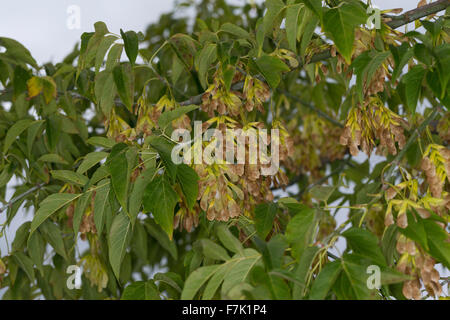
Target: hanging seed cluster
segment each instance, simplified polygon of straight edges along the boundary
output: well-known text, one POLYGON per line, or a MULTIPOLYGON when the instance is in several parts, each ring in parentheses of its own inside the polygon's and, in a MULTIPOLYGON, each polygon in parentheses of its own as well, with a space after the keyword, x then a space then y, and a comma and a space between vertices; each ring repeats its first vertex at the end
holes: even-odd
POLYGON ((360 149, 369 156, 370 156, 374 148, 377 147, 377 154, 383 154, 388 153, 396 156, 398 150, 403 148, 406 142, 403 126, 407 126, 406 121, 384 106, 378 98, 372 98, 370 103, 352 108, 347 119, 344 130, 340 138, 340 143, 349 147, 350 153, 354 156, 358 155, 360 149), (377 138, 379 142, 376 144, 377 138))
POLYGON ((397 269, 401 272, 411 276, 413 279, 404 281, 402 291, 404 296, 408 299, 413 299, 418 300, 422 298, 421 288, 423 284, 429 295, 433 297, 440 296, 442 293, 442 287, 439 281, 440 275, 435 266, 435 260, 424 252, 415 242, 402 235, 397 240, 396 248, 401 256, 397 265, 397 269))
POLYGON ((436 198, 440 198, 441 196, 446 179, 450 182, 450 150, 442 146, 435 144, 430 144, 425 153, 421 163, 421 168, 425 175, 427 184, 431 194, 436 198))
POLYGON ((90 282, 92 286, 97 286, 98 293, 107 287, 108 281, 108 274, 106 269, 97 254, 88 254, 80 260, 80 264, 83 268, 83 274, 90 282))

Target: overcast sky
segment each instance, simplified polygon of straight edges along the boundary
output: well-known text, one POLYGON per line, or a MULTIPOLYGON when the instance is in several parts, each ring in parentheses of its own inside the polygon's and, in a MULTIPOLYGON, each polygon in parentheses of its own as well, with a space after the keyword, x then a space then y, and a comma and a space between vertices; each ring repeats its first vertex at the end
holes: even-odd
POLYGON ((29 49, 36 60, 40 63, 51 61, 58 62, 68 53, 79 40, 82 33, 93 31, 93 24, 98 21, 104 21, 111 32, 118 34, 120 29, 128 30, 143 31, 150 22, 156 22, 161 13, 169 12, 173 7, 174 0, 60 0, 41 0, 37 1, 23 0, 6 1, 2 0, 0 4, 0 36, 13 38, 19 41, 29 49), (67 12, 76 5, 80 12, 80 28, 68 29, 67 23, 72 21, 75 11, 67 12))

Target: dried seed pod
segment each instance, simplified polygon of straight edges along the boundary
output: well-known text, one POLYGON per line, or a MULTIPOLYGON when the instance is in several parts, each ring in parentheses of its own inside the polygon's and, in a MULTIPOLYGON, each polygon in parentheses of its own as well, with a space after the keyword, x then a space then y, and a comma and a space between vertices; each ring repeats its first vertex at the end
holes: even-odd
POLYGON ((406 243, 406 250, 409 254, 410 255, 414 256, 416 253, 416 247, 414 241, 408 240, 406 243))
POLYGON ((413 281, 411 280, 407 280, 409 281, 405 281, 403 285, 402 292, 406 299, 413 299, 413 290, 414 292, 413 283, 412 285, 413 281))
POLYGON ((392 213, 388 213, 387 215, 386 213, 385 220, 385 226, 387 227, 393 224, 394 224, 394 219, 392 213))
POLYGON ((412 298, 415 300, 420 300, 422 297, 420 289, 421 288, 421 284, 419 279, 416 279, 412 281, 412 298))
POLYGON ((6 267, 5 263, 0 259, 0 275, 1 275, 5 274, 7 270, 6 267))
POLYGON ((427 255, 424 261, 423 268, 426 272, 431 272, 434 268, 435 263, 434 259, 428 256, 427 255))
POLYGON ((397 241, 396 246, 397 252, 401 253, 399 254, 404 254, 407 250, 406 243, 403 238, 401 238, 397 241))
POLYGON ((421 218, 425 219, 429 218, 431 214, 430 213, 428 210, 422 208, 418 208, 417 210, 416 208, 417 213, 419 214, 421 218))
POLYGON ((402 213, 404 214, 399 214, 397 217, 397 226, 404 229, 405 228, 408 226, 408 222, 406 213, 402 213))
POLYGON ((397 194, 397 192, 394 188, 390 187, 390 188, 386 190, 385 196, 386 200, 390 200, 394 198, 397 194))

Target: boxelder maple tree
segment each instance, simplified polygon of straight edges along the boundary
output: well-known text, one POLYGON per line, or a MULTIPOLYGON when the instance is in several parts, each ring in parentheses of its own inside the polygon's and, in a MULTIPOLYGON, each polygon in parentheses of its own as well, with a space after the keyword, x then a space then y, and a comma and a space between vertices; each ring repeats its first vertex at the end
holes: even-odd
MULTIPOLYGON (((450 89, 449 0, 420 1, 418 8, 402 14, 400 10, 381 10, 379 16, 371 16, 370 1, 344 0, 267 0, 259 4, 231 5, 222 0, 203 0, 179 5, 176 12, 165 14, 144 33, 131 31, 112 34, 103 22, 97 22, 92 32, 82 34, 80 44, 61 63, 38 65, 26 48, 14 39, 0 37, 0 105, 1 167, 0 180, 2 207, 1 214, 6 216, 0 235, 8 250, 0 254, 0 288, 5 288, 4 299, 243 299, 412 299, 445 297, 446 278, 441 273, 450 267, 450 246, 448 228, 450 201, 450 89), (251 162, 250 144, 244 145, 244 163, 189 161, 175 164, 171 150, 181 142, 172 138, 176 129, 185 129, 193 135, 194 122, 201 121, 201 133, 209 128, 224 133, 229 129, 241 129, 241 136, 251 129, 278 129, 278 136, 265 147, 276 142, 280 166, 274 175, 262 175, 263 159, 251 162), (22 224, 11 240, 5 232, 20 209, 32 212, 32 220, 22 224), (68 287, 69 266, 82 266, 81 287, 68 287), (354 160, 359 153, 383 155, 378 165, 354 160), (371 283, 369 270, 377 270, 378 282, 371 283), (15 189, 11 199, 6 200, 6 187, 15 189), (375 21, 373 29, 368 27, 368 20, 375 21), (338 239, 347 240, 337 248, 338 239), (189 15, 181 12, 187 6, 189 15)), ((200 141, 200 148, 216 147, 216 139, 200 141)), ((233 150, 239 136, 230 140, 233 150)))

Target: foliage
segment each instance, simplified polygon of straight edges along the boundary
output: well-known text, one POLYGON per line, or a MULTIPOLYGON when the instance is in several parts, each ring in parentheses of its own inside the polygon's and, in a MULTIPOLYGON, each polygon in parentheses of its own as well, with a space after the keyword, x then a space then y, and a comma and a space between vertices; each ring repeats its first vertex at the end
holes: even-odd
MULTIPOLYGON (((450 268, 450 248, 448 226, 450 207, 450 159, 449 14, 434 15, 448 6, 448 0, 416 9, 413 15, 392 15, 399 12, 383 11, 380 29, 367 29, 367 4, 361 1, 267 0, 261 4, 231 5, 222 0, 204 0, 179 4, 176 11, 163 15, 143 33, 121 30, 119 35, 111 33, 103 22, 96 22, 93 32, 82 34, 81 43, 61 63, 38 65, 26 48, 12 39, 0 37, 0 113, 1 159, 0 188, 6 221, 0 233, 9 249, 0 255, 0 288, 7 288, 4 299, 197 299, 418 299, 427 295, 440 298, 443 293, 439 269, 450 268), (261 175, 262 163, 250 164, 175 164, 170 150, 179 143, 169 138, 176 127, 193 131, 194 120, 203 120, 203 128, 280 129, 280 168, 273 177, 261 175), (33 221, 22 224, 11 243, 5 232, 21 208, 32 213, 33 221), (69 289, 66 285, 68 265, 83 266, 81 289, 69 289), (374 264, 381 269, 381 287, 368 287, 368 268, 374 264), (355 158, 361 151, 370 156, 374 151, 384 159, 375 166, 355 158), (404 33, 393 28, 407 23, 410 16, 416 17, 415 29, 404 33), (12 200, 5 200, 6 188, 15 188, 12 200), (183 15, 183 8, 195 13, 195 21, 183 15), (338 239, 346 239, 345 247, 336 251, 338 239), (346 215, 337 225, 337 216, 346 215)), ((204 148, 214 142, 203 141, 204 148)))

